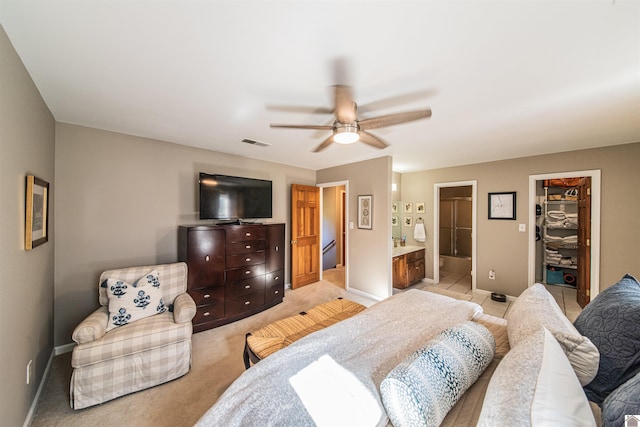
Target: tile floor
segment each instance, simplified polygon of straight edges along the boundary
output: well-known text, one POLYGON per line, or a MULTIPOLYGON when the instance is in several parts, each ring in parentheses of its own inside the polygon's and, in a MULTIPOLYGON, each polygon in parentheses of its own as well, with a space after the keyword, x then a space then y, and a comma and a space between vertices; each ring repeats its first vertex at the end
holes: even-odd
MULTIPOLYGON (((473 295, 471 300, 481 305, 485 313, 504 318, 510 307, 511 302, 507 301, 503 303, 491 300, 490 295, 482 293, 472 293, 471 288, 471 277, 468 275, 444 272, 440 271, 441 279, 439 284, 433 286, 450 291, 473 295)), ((570 321, 573 322, 581 311, 580 307, 576 301, 576 290, 571 288, 553 285, 546 285, 546 287, 556 300, 558 304, 570 321)), ((414 286, 424 287, 424 283, 420 283, 414 286)))

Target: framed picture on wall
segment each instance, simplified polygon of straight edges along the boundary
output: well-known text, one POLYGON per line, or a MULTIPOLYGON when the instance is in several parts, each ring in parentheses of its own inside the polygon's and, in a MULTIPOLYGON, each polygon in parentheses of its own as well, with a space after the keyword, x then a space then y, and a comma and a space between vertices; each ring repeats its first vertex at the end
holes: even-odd
POLYGON ((425 213, 425 203, 423 202, 417 202, 416 205, 416 213, 421 214, 421 213, 425 213))
POLYGON ((413 203, 411 202, 405 202, 404 205, 404 213, 412 213, 413 211, 413 203))
POLYGON ((392 216, 392 226, 397 226, 399 225, 398 220, 398 216, 392 216))
POLYGON ((363 229, 372 229, 372 195, 358 195, 358 228, 363 229))
POLYGON ((399 213, 399 202, 395 201, 397 202, 392 202, 392 214, 396 214, 399 213))
POLYGON ((30 250, 48 241, 48 213, 49 183, 32 175, 27 175, 26 180, 26 196, 25 205, 26 209, 25 228, 25 250, 30 250))
POLYGON ((409 216, 405 217, 404 218, 404 226, 407 227, 412 227, 413 225, 413 217, 409 216))
POLYGON ((493 193, 488 193, 488 219, 516 220, 516 192, 495 192, 493 193))

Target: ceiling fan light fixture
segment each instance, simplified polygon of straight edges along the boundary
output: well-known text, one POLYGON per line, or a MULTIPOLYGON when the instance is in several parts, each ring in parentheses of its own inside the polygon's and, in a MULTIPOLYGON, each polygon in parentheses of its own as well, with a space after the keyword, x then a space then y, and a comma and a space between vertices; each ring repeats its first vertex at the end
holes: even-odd
POLYGON ((357 142, 360 138, 358 131, 359 130, 357 124, 339 124, 334 127, 334 134, 333 138, 336 143, 345 144, 349 144, 357 142))

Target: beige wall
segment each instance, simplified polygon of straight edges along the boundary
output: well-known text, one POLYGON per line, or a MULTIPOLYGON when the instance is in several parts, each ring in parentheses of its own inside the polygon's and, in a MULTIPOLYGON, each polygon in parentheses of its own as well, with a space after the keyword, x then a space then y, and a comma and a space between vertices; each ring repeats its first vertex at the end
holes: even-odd
POLYGON ((348 181, 347 246, 347 261, 348 283, 350 290, 379 299, 385 298, 391 294, 391 202, 392 158, 387 156, 371 160, 354 163, 318 171, 317 176, 318 183, 326 183, 348 181), (372 230, 357 228, 357 213, 358 195, 373 195, 373 225, 372 230), (353 223, 353 229, 349 228, 349 223, 353 223))
MULTIPOLYGON (((72 329, 98 306, 97 290, 99 274, 106 269, 126 266, 173 262, 177 261, 177 226, 198 223, 197 174, 201 171, 273 180, 273 222, 286 222, 289 236, 290 185, 294 183, 315 185, 315 171, 182 146, 170 143, 66 124, 58 123, 56 129, 56 181, 58 188, 56 195, 57 216, 56 231, 59 237, 56 241, 55 287, 56 291, 55 312, 55 345, 59 346, 71 342, 72 329)), ((288 251, 285 281, 289 282, 288 251)))
POLYGON ((25 176, 30 173, 50 183, 51 196, 48 206, 53 214, 56 186, 54 179, 54 119, 9 41, 4 30, 0 26, 0 196, 0 269, 2 273, 0 307, 0 362, 2 378, 0 388, 0 412, 3 425, 18 426, 23 424, 53 350, 54 248, 54 214, 49 217, 50 241, 29 251, 24 251, 25 207, 25 176), (26 367, 29 360, 33 360, 34 375, 30 384, 26 385, 26 367))
MULTIPOLYGON (((518 223, 528 223, 528 181, 530 175, 588 170, 601 170, 601 201, 600 290, 604 289, 617 281, 627 272, 640 277, 640 215, 640 200, 638 186, 640 182, 640 143, 616 146, 456 167, 402 174, 402 197, 404 201, 425 201, 427 205, 427 236, 433 236, 433 198, 434 184, 458 181, 477 180, 478 201, 477 244, 477 289, 500 292, 517 297, 528 285, 528 233, 518 232, 518 223), (517 221, 491 221, 487 219, 487 192, 517 191, 517 221), (490 269, 496 270, 496 279, 490 281, 487 274, 490 269)), ((426 276, 433 279, 433 241, 427 238, 426 276)))

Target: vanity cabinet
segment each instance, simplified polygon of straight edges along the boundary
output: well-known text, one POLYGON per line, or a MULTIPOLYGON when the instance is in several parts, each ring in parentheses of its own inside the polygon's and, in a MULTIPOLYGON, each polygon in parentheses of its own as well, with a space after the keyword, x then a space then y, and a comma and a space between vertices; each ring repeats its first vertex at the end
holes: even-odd
POLYGON ((284 247, 285 231, 284 224, 242 224, 240 225, 200 225, 179 227, 179 260, 188 263, 188 278, 187 291, 193 298, 196 303, 197 311, 193 321, 194 333, 219 326, 250 316, 282 302, 284 291, 284 247))
POLYGON ((393 257, 393 287, 396 288, 403 289, 420 281, 425 277, 425 250, 421 248, 414 250, 408 250, 408 252, 397 255, 393 257))

